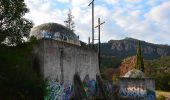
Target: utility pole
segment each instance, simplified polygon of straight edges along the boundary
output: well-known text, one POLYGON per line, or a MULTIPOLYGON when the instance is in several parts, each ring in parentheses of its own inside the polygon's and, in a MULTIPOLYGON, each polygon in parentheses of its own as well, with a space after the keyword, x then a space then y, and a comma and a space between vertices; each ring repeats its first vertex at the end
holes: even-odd
POLYGON ((92 46, 94 49, 94 1, 96 0, 92 0, 89 4, 88 6, 92 5, 92 46))
POLYGON ((101 65, 100 61, 101 63, 100 58, 100 42, 101 44, 100 39, 100 26, 105 23, 105 21, 101 23, 100 22, 100 18, 98 18, 98 25, 94 27, 97 28, 98 28, 98 56, 99 68, 99 70, 101 66, 100 63, 101 65))

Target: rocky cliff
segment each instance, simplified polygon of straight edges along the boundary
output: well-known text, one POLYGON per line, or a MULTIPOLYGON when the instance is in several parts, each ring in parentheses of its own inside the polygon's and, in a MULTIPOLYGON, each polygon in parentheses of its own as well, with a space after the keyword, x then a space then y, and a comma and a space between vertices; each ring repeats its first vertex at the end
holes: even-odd
POLYGON ((136 53, 136 47, 137 41, 141 41, 142 53, 145 59, 153 59, 158 58, 163 56, 167 56, 170 55, 170 46, 166 45, 162 45, 154 44, 139 40, 131 38, 124 38, 126 39, 118 40, 111 40, 107 42, 109 43, 102 43, 101 46, 102 51, 101 49, 101 51, 103 55, 106 55, 114 57, 123 58, 124 58, 135 55, 136 53))

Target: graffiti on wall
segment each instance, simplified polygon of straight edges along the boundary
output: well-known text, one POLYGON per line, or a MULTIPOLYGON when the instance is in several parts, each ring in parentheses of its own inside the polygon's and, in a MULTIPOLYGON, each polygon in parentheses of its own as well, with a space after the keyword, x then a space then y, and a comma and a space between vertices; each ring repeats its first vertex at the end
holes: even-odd
POLYGON ((52 40, 53 36, 53 33, 52 33, 45 31, 40 32, 42 33, 43 37, 47 38, 51 38, 52 40))
POLYGON ((147 94, 146 88, 145 90, 143 87, 131 86, 127 86, 129 87, 120 88, 120 90, 119 91, 121 96, 134 97, 145 97, 147 94))
MULTIPOLYGON (((73 90, 73 86, 72 84, 60 83, 57 81, 52 80, 48 82, 50 83, 49 84, 47 88, 49 91, 48 96, 45 97, 46 100, 70 100, 70 99, 74 94, 73 90)), ((92 97, 90 96, 95 96, 96 94, 96 81, 94 79, 90 79, 89 76, 90 75, 86 75, 83 82, 83 87, 87 95, 87 96, 92 97)))
POLYGON ((79 38, 73 35, 62 32, 55 32, 55 33, 44 30, 40 33, 42 34, 44 38, 48 38, 57 40, 61 40, 59 39, 67 41, 69 39, 70 40, 74 40, 76 37, 77 39, 79 38))
POLYGON ((83 85, 86 93, 88 97, 89 96, 95 96, 96 94, 96 81, 94 79, 90 79, 89 76, 90 75, 86 75, 83 81, 83 85))
POLYGON ((56 81, 50 81, 49 84, 50 85, 46 88, 49 90, 48 97, 47 95, 46 100, 70 100, 71 96, 72 98, 73 92, 73 86, 70 84, 63 84, 56 81))
POLYGON ((106 91, 108 95, 113 95, 118 92, 118 88, 119 89, 117 85, 116 85, 111 82, 104 82, 105 91, 106 91))
MULTIPOLYGON (((75 87, 81 88, 80 87, 76 85, 80 85, 78 84, 73 83, 75 84, 73 85, 74 84, 61 83, 56 80, 54 81, 55 80, 50 80, 48 85, 47 90, 49 90, 48 95, 43 99, 48 100, 70 100, 72 98, 76 97, 76 93, 84 94, 81 90, 82 89, 79 89, 75 90, 75 87)), ((108 95, 106 96, 110 96, 113 95, 118 88, 113 86, 113 84, 109 82, 105 82, 101 81, 102 83, 102 85, 101 86, 97 85, 97 84, 96 80, 92 79, 89 78, 89 74, 88 76, 87 74, 82 82, 83 87, 82 85, 82 87, 83 91, 85 91, 85 94, 87 97, 88 98, 94 97, 99 95, 97 94, 102 94, 103 92, 99 91, 102 89, 100 88, 99 90, 99 87, 102 87, 103 91, 108 95), (99 93, 100 92, 102 93, 99 93)))

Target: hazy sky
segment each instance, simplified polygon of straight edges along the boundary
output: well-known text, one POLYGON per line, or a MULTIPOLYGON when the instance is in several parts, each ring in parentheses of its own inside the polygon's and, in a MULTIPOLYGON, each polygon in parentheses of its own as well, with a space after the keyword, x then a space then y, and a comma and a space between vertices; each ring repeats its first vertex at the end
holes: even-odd
MULTIPOLYGON (((101 31, 101 38, 102 42, 107 42, 108 40, 115 39, 122 39, 126 37, 130 37, 147 41, 153 43, 166 44, 170 44, 170 0, 95 0, 95 25, 97 25, 97 18, 100 17, 102 21, 106 21, 106 23, 102 26, 101 31)), ((44 23, 50 22, 54 22, 59 23, 64 25, 64 21, 65 21, 67 17, 68 9, 72 9, 72 13, 74 17, 76 29, 75 27, 75 32, 78 36, 79 34, 80 39, 86 42, 88 41, 88 37, 91 36, 91 6, 89 7, 88 5, 91 0, 25 0, 25 2, 30 10, 31 11, 24 16, 29 19, 30 19, 34 22, 35 26, 44 23)), ((95 29, 95 36, 97 39, 97 29, 95 29)))

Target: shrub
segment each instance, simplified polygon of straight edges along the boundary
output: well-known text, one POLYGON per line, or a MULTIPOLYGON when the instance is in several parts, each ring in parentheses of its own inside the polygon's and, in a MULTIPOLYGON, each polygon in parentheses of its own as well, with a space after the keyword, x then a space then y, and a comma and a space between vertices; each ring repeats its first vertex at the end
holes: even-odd
POLYGON ((166 97, 162 95, 159 95, 157 98, 157 100, 166 100, 166 97))

